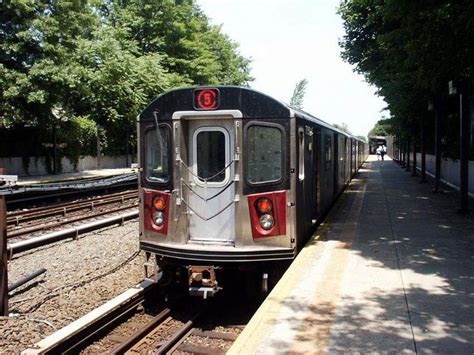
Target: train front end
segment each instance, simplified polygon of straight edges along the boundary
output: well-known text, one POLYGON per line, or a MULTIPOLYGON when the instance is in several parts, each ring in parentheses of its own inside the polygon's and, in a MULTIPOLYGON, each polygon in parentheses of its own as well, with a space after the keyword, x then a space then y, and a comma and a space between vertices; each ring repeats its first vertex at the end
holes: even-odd
POLYGON ((252 271, 261 273, 262 283, 275 266, 295 257, 294 197, 291 190, 293 170, 290 165, 291 157, 295 155, 294 148, 289 144, 293 122, 289 108, 267 96, 247 88, 233 87, 201 87, 175 90, 161 95, 139 115, 140 209, 140 248, 146 252, 145 273, 157 278, 167 273, 168 278, 184 280, 191 294, 206 297, 214 295, 225 283, 220 279, 225 270, 252 271))

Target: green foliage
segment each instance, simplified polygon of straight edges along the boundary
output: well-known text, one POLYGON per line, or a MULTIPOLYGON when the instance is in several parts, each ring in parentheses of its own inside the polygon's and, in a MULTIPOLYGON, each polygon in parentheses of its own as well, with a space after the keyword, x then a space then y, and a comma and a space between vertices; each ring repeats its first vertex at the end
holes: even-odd
MULTIPOLYGON (((173 87, 187 83, 179 75, 167 73, 161 64, 162 56, 157 53, 138 55, 139 51, 135 42, 121 38, 113 28, 107 30, 100 28, 93 34, 92 38, 79 41, 77 49, 72 60, 75 65, 70 66, 72 77, 79 78, 78 84, 71 88, 71 92, 68 98, 67 106, 72 112, 93 117, 94 121, 106 132, 106 153, 115 154, 123 153, 125 136, 128 131, 134 131, 137 114, 149 103, 152 98, 173 87)), ((134 140, 133 135, 130 143, 135 144, 134 140)))
POLYGON ((387 136, 391 134, 392 132, 392 120, 390 119, 382 119, 378 121, 377 121, 373 128, 369 131, 368 136, 387 136))
POLYGON ((78 116, 72 118, 68 121, 63 123, 59 126, 57 139, 63 155, 70 157, 77 158, 82 155, 96 155, 97 146, 98 128, 96 122, 92 120, 87 116, 78 116))
POLYGON ((290 106, 294 107, 298 109, 303 109, 303 104, 306 88, 306 87, 308 83, 307 79, 302 79, 301 81, 297 82, 290 101, 290 106))
POLYGON ((333 126, 341 131, 345 132, 349 134, 353 134, 352 133, 349 128, 349 126, 345 123, 344 122, 339 124, 337 123, 333 124, 333 126))
POLYGON ((466 83, 472 83, 474 78, 474 15, 474 2, 467 0, 412 1, 408 0, 343 0, 338 11, 342 17, 346 34, 340 43, 343 50, 342 57, 355 67, 356 72, 363 74, 368 82, 378 87, 378 94, 384 97, 393 119, 390 129, 399 136, 410 136, 415 134, 420 125, 421 118, 426 116, 428 101, 433 99, 436 105, 448 100, 448 81, 453 80, 466 83))
MULTIPOLYGON (((136 145, 135 120, 138 113, 155 97, 164 91, 177 86, 213 84, 247 85, 251 78, 249 74, 249 60, 238 54, 238 46, 224 34, 219 26, 213 26, 193 1, 155 0, 54 0, 46 2, 39 0, 6 0, 2 5, 0 29, 0 129, 20 125, 39 128, 44 131, 43 136, 49 137, 53 126, 60 126, 63 146, 60 151, 75 159, 78 155, 97 151, 89 149, 98 133, 101 138, 103 152, 111 154, 123 154, 128 141, 131 150, 136 145), (76 144, 70 137, 78 138, 76 144)), ((46 149, 44 154, 51 154, 51 149, 46 149)))
POLYGON ((180 75, 185 83, 203 85, 207 84, 211 85, 220 84, 246 85, 252 79, 249 75, 249 60, 241 56, 237 50, 237 45, 221 32, 220 26, 211 26, 208 19, 197 6, 194 1, 154 0, 138 0, 134 1, 120 2, 111 1, 105 4, 104 11, 107 15, 106 20, 107 25, 119 29, 125 39, 136 41, 140 53, 162 53, 162 65, 166 71, 180 75))

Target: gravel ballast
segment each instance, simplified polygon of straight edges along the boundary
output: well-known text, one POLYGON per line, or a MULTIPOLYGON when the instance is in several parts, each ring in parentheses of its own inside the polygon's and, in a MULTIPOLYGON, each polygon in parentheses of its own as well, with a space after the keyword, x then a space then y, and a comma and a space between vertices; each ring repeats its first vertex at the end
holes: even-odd
POLYGON ((131 287, 139 283, 143 278, 143 255, 138 250, 138 221, 130 221, 119 227, 110 227, 83 235, 76 241, 68 240, 19 255, 9 262, 9 284, 41 268, 46 268, 47 272, 38 278, 15 290, 9 300, 11 317, 0 317, 0 353, 18 353, 42 339, 53 332, 77 319, 131 287))

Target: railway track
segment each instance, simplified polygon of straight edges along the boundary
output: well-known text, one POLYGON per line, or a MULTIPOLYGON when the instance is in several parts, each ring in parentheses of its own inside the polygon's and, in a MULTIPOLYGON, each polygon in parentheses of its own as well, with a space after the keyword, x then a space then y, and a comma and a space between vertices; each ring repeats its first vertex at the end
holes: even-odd
POLYGON ((127 290, 118 296, 54 333, 22 352, 22 354, 47 354, 70 353, 76 353, 87 346, 95 337, 99 336, 113 327, 135 312, 139 306, 145 302, 145 297, 155 288, 155 284, 150 281, 146 280, 133 288, 127 290))
POLYGON ((33 204, 45 203, 46 201, 61 200, 67 200, 80 198, 86 195, 91 196, 103 193, 107 194, 112 191, 121 191, 127 189, 135 189, 137 185, 136 177, 127 182, 127 180, 115 182, 102 179, 103 183, 96 186, 85 187, 86 182, 94 179, 70 181, 62 186, 55 186, 63 183, 56 183, 41 185, 33 185, 10 190, 0 188, 0 194, 6 195, 8 209, 19 208, 33 204), (45 190, 42 190, 42 185, 45 190))
POLYGON ((97 197, 84 201, 76 201, 11 212, 7 216, 7 239, 9 240, 8 251, 10 255, 40 247, 69 237, 76 238, 80 234, 128 220, 138 216, 138 190, 129 190, 123 192, 97 197))
POLYGON ((137 191, 126 191, 121 193, 117 193, 112 195, 99 197, 86 201, 78 201, 20 211, 11 212, 7 214, 7 238, 11 239, 30 235, 34 233, 41 232, 69 225, 87 220, 92 219, 138 207, 138 195, 137 191))
POLYGON ((124 203, 129 200, 136 199, 138 195, 137 190, 128 190, 126 191, 93 198, 86 201, 76 201, 35 208, 27 210, 22 210, 10 212, 7 213, 7 226, 18 226, 23 223, 40 219, 44 219, 45 217, 58 216, 65 217, 72 212, 88 209, 92 211, 96 208, 113 203, 124 203))
MULTIPOLYGON (((53 334, 26 350, 21 354, 40 354, 71 353, 82 352, 86 354, 93 353, 125 354, 144 353, 164 354, 181 353, 208 354, 225 354, 244 327, 243 325, 220 326, 217 330, 206 330, 213 327, 206 323, 209 318, 209 314, 215 316, 221 307, 216 308, 212 313, 208 313, 209 305, 196 306, 195 300, 189 301, 194 304, 200 311, 185 310, 175 303, 169 307, 158 309, 147 323, 143 323, 129 336, 120 336, 137 328, 137 321, 133 319, 134 315, 140 313, 136 310, 145 304, 145 299, 147 292, 151 294, 154 284, 144 281, 134 289, 128 290, 121 295, 53 334), (113 339, 105 343, 109 346, 99 345, 93 341, 99 341, 108 337, 113 339), (124 339, 120 344, 111 347, 110 344, 117 344, 116 339, 124 339)), ((156 297, 152 299, 156 302, 156 297)))
POLYGON ((197 354, 224 354, 229 349, 233 342, 237 339, 238 335, 235 330, 243 327, 236 327, 228 331, 214 331, 204 330, 195 324, 202 314, 195 314, 191 319, 180 326, 167 326, 174 318, 165 316, 170 313, 170 309, 165 309, 147 325, 129 338, 128 340, 111 351, 111 354, 137 353, 150 352, 157 354, 190 353, 197 354), (168 332, 172 332, 170 336, 164 340, 161 338, 168 332), (164 317, 165 321, 161 321, 164 317))
POLYGON ((199 311, 193 310, 184 311, 177 309, 165 308, 146 324, 109 352, 112 354, 132 354, 136 353, 173 354, 189 353, 198 354, 224 354, 229 349, 244 327, 244 325, 226 325, 226 314, 221 306, 212 301, 208 303, 202 303, 194 307, 199 311))

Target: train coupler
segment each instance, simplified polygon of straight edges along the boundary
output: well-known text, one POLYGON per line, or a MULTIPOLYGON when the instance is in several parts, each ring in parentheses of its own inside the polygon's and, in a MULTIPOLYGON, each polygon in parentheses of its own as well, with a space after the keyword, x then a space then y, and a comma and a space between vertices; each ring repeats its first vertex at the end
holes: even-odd
POLYGON ((156 283, 161 279, 162 274, 156 260, 156 256, 152 258, 152 257, 151 253, 146 252, 145 255, 145 262, 143 263, 144 269, 144 279, 156 283))
POLYGON ((195 296, 202 296, 204 300, 205 298, 214 296, 221 288, 218 285, 215 274, 215 268, 212 266, 188 266, 188 273, 189 291, 190 295, 195 296))

